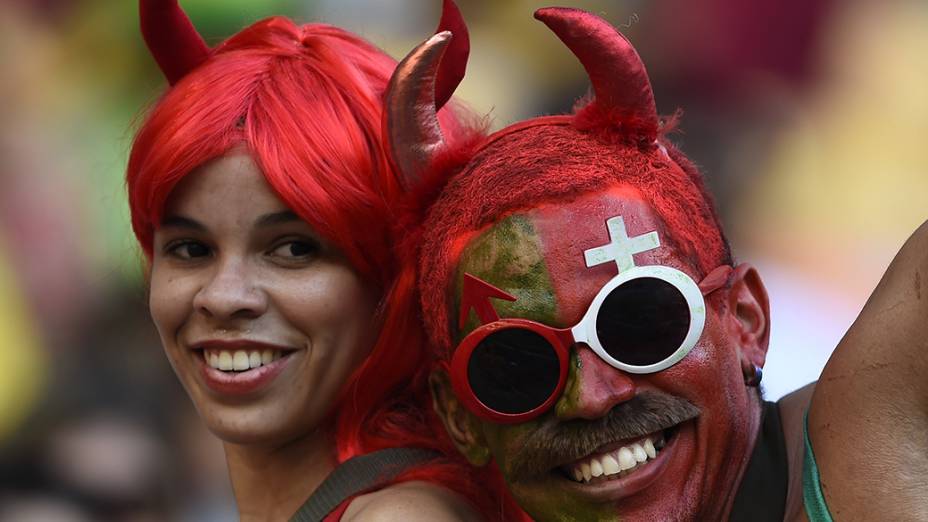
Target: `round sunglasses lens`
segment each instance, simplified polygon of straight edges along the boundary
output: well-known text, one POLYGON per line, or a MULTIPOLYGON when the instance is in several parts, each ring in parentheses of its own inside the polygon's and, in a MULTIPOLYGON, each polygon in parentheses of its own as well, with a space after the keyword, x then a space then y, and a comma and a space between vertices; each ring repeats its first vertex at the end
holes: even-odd
POLYGON ((596 321, 597 335, 605 351, 616 360, 630 365, 645 366, 657 363, 669 357, 680 347, 688 332, 690 324, 690 312, 686 299, 676 287, 661 279, 646 277, 631 280, 615 288, 604 300, 596 321))
POLYGON ((525 413, 543 404, 556 389, 560 375, 559 360, 554 348, 543 336, 530 330, 518 328, 507 328, 488 335, 474 349, 468 362, 468 380, 475 395, 486 406, 501 413, 512 414, 525 413))

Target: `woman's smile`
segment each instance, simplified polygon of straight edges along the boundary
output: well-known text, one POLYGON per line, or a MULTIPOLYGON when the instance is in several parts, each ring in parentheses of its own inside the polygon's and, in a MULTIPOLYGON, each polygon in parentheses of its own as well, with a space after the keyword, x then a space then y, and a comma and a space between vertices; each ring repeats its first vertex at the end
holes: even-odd
POLYGON ((334 247, 322 240, 309 224, 294 213, 274 193, 249 155, 233 151, 186 176, 170 194, 160 228, 156 229, 152 273, 151 311, 170 361, 208 426, 224 440, 283 440, 299 432, 308 432, 328 415, 348 377, 371 349, 376 300, 369 288, 334 247))
POLYGON ((265 342, 242 339, 231 339, 227 340, 210 340, 193 343, 191 348, 195 356, 200 359, 201 373, 205 385, 219 395, 241 396, 258 392, 275 380, 292 360, 298 349, 265 342))

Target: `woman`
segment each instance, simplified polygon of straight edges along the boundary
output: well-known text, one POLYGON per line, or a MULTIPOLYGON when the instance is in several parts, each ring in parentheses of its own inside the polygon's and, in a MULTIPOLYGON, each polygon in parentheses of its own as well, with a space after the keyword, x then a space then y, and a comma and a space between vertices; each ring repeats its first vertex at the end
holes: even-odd
MULTIPOLYGON (((443 449, 445 444, 416 408, 409 383, 418 370, 424 352, 414 312, 413 276, 397 262, 392 248, 401 232, 391 227, 393 210, 403 193, 381 145, 381 99, 395 61, 346 30, 319 24, 299 25, 279 16, 253 24, 210 51, 174 0, 141 2, 143 34, 172 86, 151 111, 135 139, 128 166, 127 180, 133 228, 150 264, 150 308, 167 356, 207 427, 223 440, 240 519, 288 519, 339 464, 357 455, 396 445, 443 449)), ((497 510, 473 485, 465 466, 440 456, 393 479, 395 484, 342 502, 326 519, 462 520, 497 510), (462 492, 472 503, 438 484, 462 492)), ((442 25, 454 27, 459 14, 449 1, 442 25)), ((455 121, 448 114, 442 118, 446 133, 454 139, 455 121)), ((467 52, 466 33, 455 52, 467 52)))

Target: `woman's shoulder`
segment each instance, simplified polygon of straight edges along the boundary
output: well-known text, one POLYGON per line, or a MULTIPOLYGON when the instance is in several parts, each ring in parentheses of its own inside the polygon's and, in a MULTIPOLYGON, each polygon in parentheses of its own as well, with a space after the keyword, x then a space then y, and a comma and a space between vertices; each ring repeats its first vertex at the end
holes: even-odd
POLYGON ((443 487, 420 481, 411 481, 390 486, 386 488, 357 497, 348 508, 341 519, 347 522, 433 521, 438 522, 477 521, 482 520, 475 508, 463 497, 443 487))

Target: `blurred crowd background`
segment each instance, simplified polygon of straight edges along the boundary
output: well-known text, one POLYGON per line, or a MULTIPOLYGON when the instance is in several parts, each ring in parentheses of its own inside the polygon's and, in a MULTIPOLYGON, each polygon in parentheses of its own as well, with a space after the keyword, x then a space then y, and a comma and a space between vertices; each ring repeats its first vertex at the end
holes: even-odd
MULTIPOLYGON (((0 85, 0 520, 75 521, 235 520, 220 444, 205 431, 168 366, 148 317, 142 259, 131 235, 122 177, 134 129, 166 85, 139 37, 136 2, 129 0, 7 0, 0 4, 0 55, 4 71, 0 85)), ((772 347, 765 372, 765 392, 771 400, 817 377, 830 352, 855 317, 899 246, 928 215, 928 30, 928 3, 921 0, 783 0, 776 2, 733 0, 564 0, 608 18, 634 42, 650 71, 660 112, 685 111, 677 141, 703 169, 715 194, 738 258, 758 265, 772 295, 772 347)), ((458 0, 471 29, 472 59, 458 96, 477 112, 491 114, 495 128, 532 115, 567 111, 589 86, 578 62, 531 13, 543 3, 534 1, 458 0)), ((323 21, 354 30, 399 58, 435 29, 440 0, 182 0, 182 4, 210 44, 265 16, 282 13, 301 21, 323 21)))

